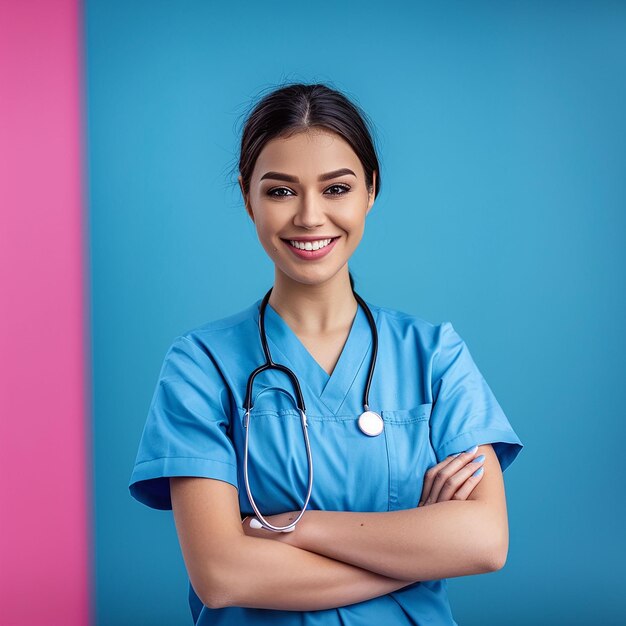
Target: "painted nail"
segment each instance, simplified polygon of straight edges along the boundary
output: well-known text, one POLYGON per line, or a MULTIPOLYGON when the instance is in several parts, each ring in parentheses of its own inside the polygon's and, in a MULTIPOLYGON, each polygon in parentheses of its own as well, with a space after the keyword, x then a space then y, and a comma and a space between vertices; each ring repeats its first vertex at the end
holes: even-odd
POLYGON ((474 473, 472 476, 480 476, 483 472, 484 468, 482 467, 475 472, 474 473))
POLYGON ((486 455, 482 454, 481 455, 473 459, 472 462, 480 463, 480 462, 484 461, 486 455))
POLYGON ((478 445, 474 445, 474 446, 466 450, 465 452, 468 453, 472 454, 476 452, 478 448, 478 445))

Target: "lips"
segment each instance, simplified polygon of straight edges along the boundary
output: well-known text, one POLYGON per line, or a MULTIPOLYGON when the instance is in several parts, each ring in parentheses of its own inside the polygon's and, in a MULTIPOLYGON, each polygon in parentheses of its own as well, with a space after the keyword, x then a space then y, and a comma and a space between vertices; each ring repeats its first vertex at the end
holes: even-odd
POLYGON ((325 238, 321 237, 316 237, 312 238, 306 237, 308 238, 301 238, 293 239, 293 241, 318 241, 322 239, 331 239, 329 244, 316 250, 303 250, 292 246, 288 239, 281 239, 285 244, 297 258, 307 260, 316 260, 330 253, 339 237, 334 238, 330 237, 325 238))
POLYGON ((310 236, 292 237, 280 238, 284 241, 297 241, 302 242, 313 241, 317 241, 329 239, 334 239, 340 236, 322 235, 316 236, 310 236))

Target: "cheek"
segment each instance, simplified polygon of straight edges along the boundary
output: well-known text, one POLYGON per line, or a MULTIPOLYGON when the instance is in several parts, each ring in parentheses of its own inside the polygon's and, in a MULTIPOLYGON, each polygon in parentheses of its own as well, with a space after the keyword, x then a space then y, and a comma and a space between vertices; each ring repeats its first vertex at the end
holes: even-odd
POLYGON ((279 239, 277 234, 284 226, 264 217, 263 219, 257 219, 256 226, 257 236, 262 246, 266 252, 274 261, 278 261, 280 257, 282 243, 279 239))
POLYGON ((260 200, 256 206, 257 221, 264 231, 270 234, 281 229, 289 219, 290 211, 288 207, 284 206, 279 206, 275 203, 267 202, 260 200))
POLYGON ((363 234, 365 226, 365 213, 352 214, 350 217, 346 217, 343 221, 343 225, 342 226, 348 233, 351 239, 360 239, 363 234))
POLYGON ((276 232, 281 228, 276 217, 264 212, 259 211, 256 215, 256 227, 259 238, 263 241, 269 241, 274 237, 276 232))

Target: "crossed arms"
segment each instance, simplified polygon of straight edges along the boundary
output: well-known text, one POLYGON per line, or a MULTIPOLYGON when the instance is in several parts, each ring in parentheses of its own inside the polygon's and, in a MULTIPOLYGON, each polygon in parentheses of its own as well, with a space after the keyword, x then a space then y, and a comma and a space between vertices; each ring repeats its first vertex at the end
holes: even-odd
MULTIPOLYGON (((503 567, 508 549, 508 526, 503 478, 499 462, 491 445, 479 446, 479 452, 485 455, 483 477, 466 500, 439 501, 412 509, 384 512, 307 511, 292 533, 277 533, 249 528, 249 519, 242 527, 236 488, 223 481, 190 477, 170 478, 173 511, 182 552, 192 585, 203 603, 212 608, 232 606, 305 611, 339 607, 384 595, 420 580, 430 580, 490 572, 503 567)), ((269 522, 284 526, 294 514, 289 512, 269 517, 269 522)))

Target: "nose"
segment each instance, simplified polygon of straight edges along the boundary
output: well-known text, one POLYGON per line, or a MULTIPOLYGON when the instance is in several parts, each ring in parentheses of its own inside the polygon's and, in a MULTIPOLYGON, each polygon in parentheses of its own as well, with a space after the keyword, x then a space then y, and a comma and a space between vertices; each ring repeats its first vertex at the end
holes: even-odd
POLYGON ((321 226, 325 223, 325 214, 321 203, 316 199, 303 194, 302 199, 299 203, 296 214, 294 216, 294 225, 303 227, 304 228, 313 228, 321 226))

